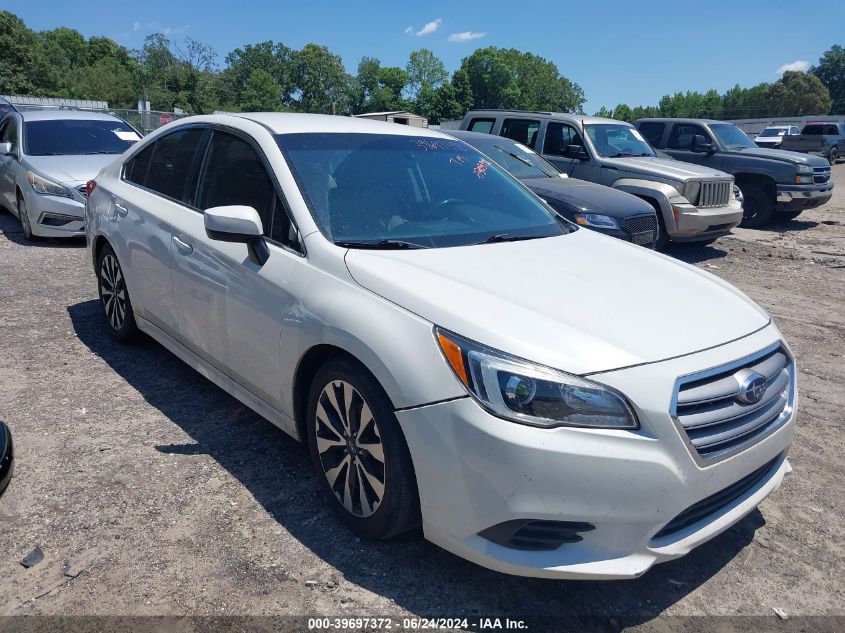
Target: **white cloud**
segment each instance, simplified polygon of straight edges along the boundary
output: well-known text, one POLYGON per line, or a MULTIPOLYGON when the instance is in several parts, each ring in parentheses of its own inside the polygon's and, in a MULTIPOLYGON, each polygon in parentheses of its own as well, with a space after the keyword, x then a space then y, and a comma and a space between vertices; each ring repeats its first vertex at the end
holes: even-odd
POLYGON ((426 24, 418 31, 415 32, 412 26, 407 27, 404 32, 407 34, 419 37, 427 35, 436 32, 442 24, 443 20, 439 18, 426 24))
POLYGON ((804 72, 808 70, 811 66, 810 62, 801 60, 797 60, 789 64, 785 64, 778 69, 776 74, 781 75, 787 71, 793 71, 804 72))
POLYGON ((141 28, 141 24, 139 22, 135 21, 134 23, 133 21, 132 29, 133 31, 137 31, 141 28))
POLYGON ((166 36, 175 35, 188 31, 190 26, 186 25, 174 27, 162 25, 155 21, 143 23, 136 21, 132 25, 132 30, 136 32, 141 30, 161 33, 166 36))
POLYGON ((465 32, 455 33, 448 35, 448 41, 453 42, 465 42, 478 39, 483 37, 487 34, 484 32, 477 32, 467 31, 465 32))

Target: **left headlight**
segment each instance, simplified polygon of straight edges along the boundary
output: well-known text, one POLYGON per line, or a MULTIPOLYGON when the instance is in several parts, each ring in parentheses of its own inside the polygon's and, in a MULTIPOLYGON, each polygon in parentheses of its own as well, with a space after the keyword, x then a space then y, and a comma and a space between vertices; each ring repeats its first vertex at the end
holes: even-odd
POLYGON ((435 336, 444 356, 458 379, 481 406, 497 417, 528 425, 548 428, 560 426, 599 428, 636 429, 639 425, 635 414, 622 394, 607 386, 520 359, 471 341, 435 326, 435 336))
POLYGON ((578 213, 574 215, 576 223, 593 228, 614 229, 619 229, 619 225, 615 218, 606 215, 587 213, 578 213))
POLYGON ((814 172, 812 166, 808 165, 797 165, 797 171, 795 180, 796 184, 813 184, 813 176, 814 172))
POLYGON ((30 184, 37 193, 45 195, 49 195, 72 198, 72 194, 67 188, 60 184, 45 178, 31 171, 27 171, 27 179, 30 184))

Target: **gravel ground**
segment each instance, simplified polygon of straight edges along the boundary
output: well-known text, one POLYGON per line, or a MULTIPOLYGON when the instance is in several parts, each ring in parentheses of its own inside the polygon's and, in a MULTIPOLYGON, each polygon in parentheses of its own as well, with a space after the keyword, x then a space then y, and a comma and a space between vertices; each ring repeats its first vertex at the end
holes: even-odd
POLYGON ((646 628, 658 615, 789 615, 845 615, 843 565, 843 409, 845 405, 845 164, 834 167, 837 195, 829 205, 766 231, 739 230, 709 247, 679 247, 673 254, 734 283, 769 310, 793 347, 799 363, 800 425, 790 458, 795 469, 780 489, 743 521, 683 559, 655 567, 640 579, 622 582, 566 582, 515 578, 488 571, 448 554, 414 534, 386 543, 363 542, 351 536, 325 508, 303 449, 291 439, 150 341, 125 347, 107 337, 96 300, 95 277, 81 243, 24 243, 16 219, 0 212, 0 416, 12 427, 17 449, 17 474, 0 502, 0 615, 40 614, 161 615, 291 614, 302 615, 545 616, 590 615, 634 618, 625 621, 646 628), (38 544, 45 560, 27 570, 19 563, 38 544))

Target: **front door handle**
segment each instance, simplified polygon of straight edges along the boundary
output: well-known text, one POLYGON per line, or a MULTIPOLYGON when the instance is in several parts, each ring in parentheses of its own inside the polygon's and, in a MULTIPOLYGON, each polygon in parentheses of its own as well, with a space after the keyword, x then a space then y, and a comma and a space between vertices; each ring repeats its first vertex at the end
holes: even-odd
POLYGON ((193 251, 193 246, 189 243, 185 241, 174 235, 172 238, 175 245, 180 254, 185 255, 190 255, 193 251))
POLYGON ((128 208, 121 204, 116 202, 114 205, 115 215, 122 217, 126 217, 128 214, 128 208))

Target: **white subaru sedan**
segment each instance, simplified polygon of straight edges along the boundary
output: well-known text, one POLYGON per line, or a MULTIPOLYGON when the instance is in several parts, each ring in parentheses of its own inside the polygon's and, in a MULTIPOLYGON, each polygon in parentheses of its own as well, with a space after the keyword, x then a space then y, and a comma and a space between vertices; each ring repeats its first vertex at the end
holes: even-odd
POLYGON ((736 523, 776 488, 790 469, 786 454, 794 433, 796 397, 794 357, 767 313, 730 285, 692 266, 570 224, 488 158, 463 142, 430 130, 341 117, 285 114, 195 116, 164 127, 130 149, 90 183, 85 227, 108 329, 122 341, 144 332, 248 406, 306 444, 328 503, 350 529, 367 538, 388 538, 421 524, 426 537, 451 552, 497 571, 530 576, 604 579, 638 577, 655 563, 679 557, 736 523))

